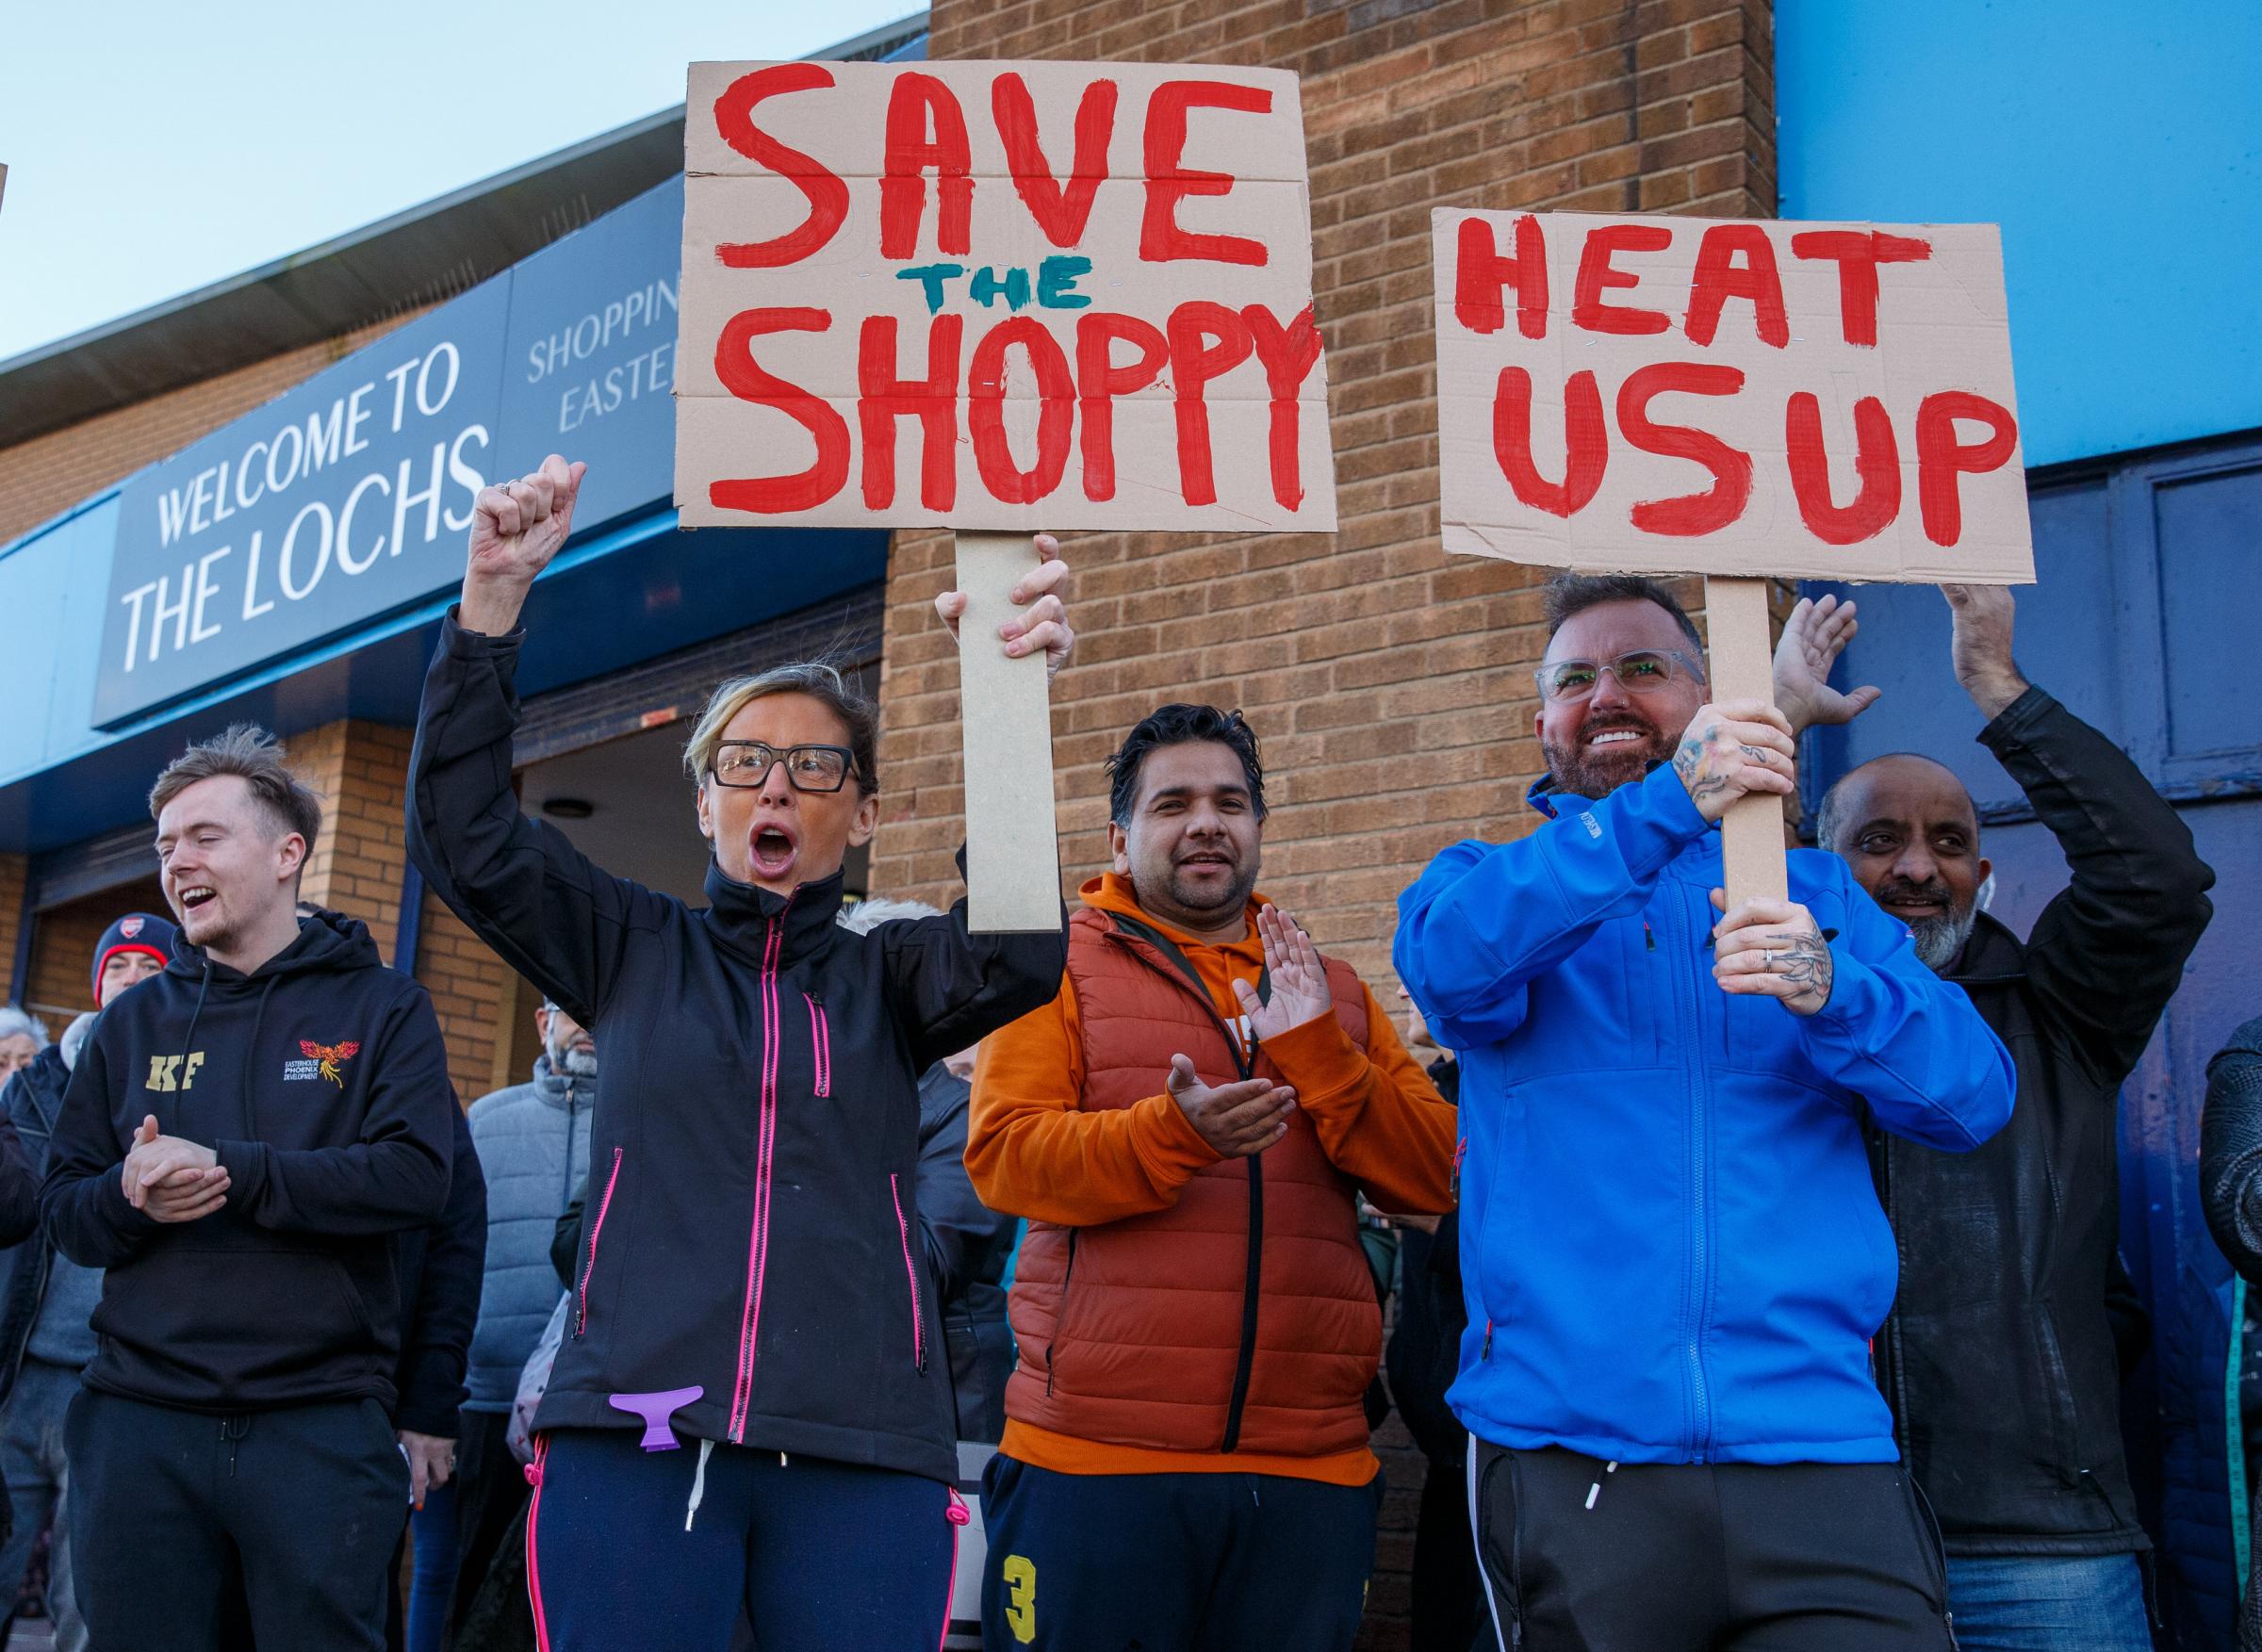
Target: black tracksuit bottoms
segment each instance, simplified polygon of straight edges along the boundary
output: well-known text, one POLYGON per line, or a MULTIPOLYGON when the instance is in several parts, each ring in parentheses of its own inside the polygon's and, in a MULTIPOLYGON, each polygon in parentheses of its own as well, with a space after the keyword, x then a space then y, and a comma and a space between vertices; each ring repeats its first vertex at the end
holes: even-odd
POLYGON ((1373 1562, 1383 1480, 1352 1488, 1279 1476, 1239 1473, 1067 1474, 1025 1464, 1000 1451, 984 1471, 983 1505, 988 1548, 981 1597, 985 1652, 1349 1652, 1357 1635, 1373 1562))
POLYGON ((1510 1450, 1472 1438, 1468 1487, 1499 1644, 1515 1652, 1947 1652, 1953 1644, 1945 1602, 1944 1566, 1937 1535, 1900 1464, 1616 1464, 1565 1449, 1510 1450))
POLYGON ((158 1406, 82 1388, 70 1409, 66 1428, 71 1528, 79 1599, 93 1652, 222 1652, 222 1604, 239 1578, 256 1644, 282 1652, 383 1652, 391 1558, 408 1512, 410 1474, 385 1411, 373 1398, 222 1415, 158 1406))

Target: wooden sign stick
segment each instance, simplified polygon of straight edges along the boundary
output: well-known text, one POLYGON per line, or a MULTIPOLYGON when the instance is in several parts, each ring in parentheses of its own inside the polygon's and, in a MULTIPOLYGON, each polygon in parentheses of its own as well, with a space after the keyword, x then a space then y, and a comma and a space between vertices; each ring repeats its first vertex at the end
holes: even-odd
MULTIPOLYGON (((1756 578, 1708 577, 1705 583, 1713 704, 1741 698, 1774 702, 1767 580, 1756 578)), ((1774 793, 1753 793, 1732 803, 1722 821, 1726 898, 1729 909, 1750 898, 1788 899, 1783 802, 1774 793)))
POLYGON ((960 622, 960 670, 969 925, 974 932, 1058 932, 1061 916, 1049 704, 1049 682, 1042 651, 1014 659, 1003 653, 996 629, 1015 613, 1009 593, 1038 560, 1029 534, 959 532, 956 535, 956 585, 969 599, 960 622))

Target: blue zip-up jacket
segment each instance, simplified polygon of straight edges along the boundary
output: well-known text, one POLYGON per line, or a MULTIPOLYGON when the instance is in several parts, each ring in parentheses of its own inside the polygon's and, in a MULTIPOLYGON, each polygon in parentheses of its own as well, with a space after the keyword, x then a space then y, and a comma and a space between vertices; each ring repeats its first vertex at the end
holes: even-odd
POLYGON ((1834 982, 1825 1008, 1803 1018, 1768 997, 1726 995, 1711 975, 1712 890, 1722 882, 1720 843, 1668 765, 1595 803, 1533 790, 1547 824, 1519 842, 1449 846, 1401 897, 1393 962, 1440 1042, 1461 1053, 1461 1251, 1470 1320, 1449 1402, 1475 1435, 1509 1448, 1562 1447, 1625 1463, 1894 1462, 1889 1411, 1872 1378, 1866 1341, 1886 1317, 1898 1282, 1894 1246, 1872 1183, 1861 1130, 1865 1109, 1885 1129, 1939 1149, 1970 1150, 2007 1122, 2015 1083, 2009 1056, 1963 995, 1918 961, 1906 927, 1877 908, 1835 856, 1793 850, 1789 890, 1829 939, 1834 982))

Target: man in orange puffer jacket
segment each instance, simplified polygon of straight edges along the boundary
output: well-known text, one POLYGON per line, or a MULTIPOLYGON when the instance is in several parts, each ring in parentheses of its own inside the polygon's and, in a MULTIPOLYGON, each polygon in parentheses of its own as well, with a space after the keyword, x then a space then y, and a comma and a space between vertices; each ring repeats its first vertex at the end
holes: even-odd
POLYGON ((1007 1390, 1005 1439, 984 1480, 989 1557, 982 1603, 986 1645, 1081 1651, 1105 1644, 1165 1652, 1251 1644, 1347 1652, 1356 1633, 1372 1559, 1380 1483, 1362 1399, 1380 1359, 1380 1309, 1356 1228, 1358 1193, 1390 1212, 1449 1210, 1455 1117, 1351 968, 1320 955, 1295 921, 1254 895, 1265 807, 1256 739, 1238 712, 1172 704, 1139 723, 1110 761, 1113 872, 1086 885, 1071 925, 1066 977, 1057 1001, 984 1040, 975 1071, 967 1166, 986 1204, 1031 1219, 1009 1303, 1021 1359, 1007 1390))

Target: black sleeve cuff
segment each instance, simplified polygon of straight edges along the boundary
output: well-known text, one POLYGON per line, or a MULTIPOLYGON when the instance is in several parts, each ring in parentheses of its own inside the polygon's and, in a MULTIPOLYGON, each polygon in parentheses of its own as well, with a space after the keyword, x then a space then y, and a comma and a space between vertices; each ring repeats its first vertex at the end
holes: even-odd
POLYGON ((507 652, 515 654, 526 637, 523 622, 508 632, 499 636, 470 630, 463 627, 460 620, 460 602, 450 605, 442 619, 441 646, 451 655, 463 658, 475 658, 507 652))
POLYGON ((2003 745, 2022 742, 2034 727, 2062 710, 2058 702, 2042 688, 2031 684, 2026 691, 1988 723, 1975 738, 1992 750, 1999 750, 2003 745))

